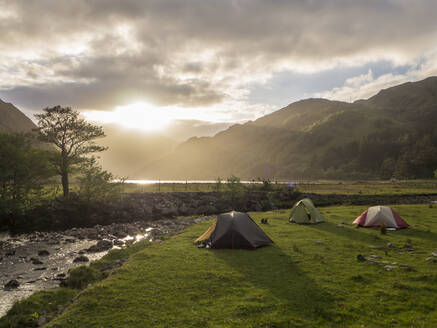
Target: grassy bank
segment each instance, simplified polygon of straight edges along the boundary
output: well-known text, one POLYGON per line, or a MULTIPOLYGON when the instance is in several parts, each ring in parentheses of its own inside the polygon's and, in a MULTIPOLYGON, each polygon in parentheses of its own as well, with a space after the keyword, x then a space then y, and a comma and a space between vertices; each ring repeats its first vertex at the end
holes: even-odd
POLYGON ((366 207, 326 207, 321 210, 329 222, 314 226, 302 226, 286 223, 288 210, 253 214, 254 219, 269 218, 270 224, 262 227, 274 241, 276 245, 254 251, 197 249, 192 241, 207 228, 208 223, 199 224, 164 242, 143 249, 132 255, 119 272, 85 290, 73 305, 48 327, 342 327, 386 327, 391 326, 412 327, 437 327, 437 264, 424 261, 437 247, 437 209, 424 205, 401 205, 393 207, 413 226, 409 229, 381 235, 378 230, 358 229, 348 225, 336 226, 342 222, 351 222, 366 207), (398 267, 389 272, 382 266, 358 262, 356 254, 381 256, 380 261, 395 262, 411 266, 408 270, 398 267), (384 250, 368 247, 386 245, 390 241, 397 248, 384 250), (414 247, 414 251, 407 251, 402 246, 407 243, 414 247))

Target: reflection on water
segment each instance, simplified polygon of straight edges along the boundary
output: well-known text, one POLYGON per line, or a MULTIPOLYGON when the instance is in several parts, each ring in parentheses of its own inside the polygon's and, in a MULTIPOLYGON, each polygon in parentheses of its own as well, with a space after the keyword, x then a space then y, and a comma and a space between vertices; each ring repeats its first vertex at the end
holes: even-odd
POLYGON ((146 233, 142 234, 138 234, 134 236, 129 235, 122 239, 121 240, 126 243, 136 243, 144 239, 145 239, 151 242, 153 241, 152 234, 153 233, 151 233, 154 228, 149 228, 145 229, 146 233))
MULTIPOLYGON (((156 184, 160 183, 161 184, 184 184, 188 183, 193 184, 213 184, 217 182, 218 181, 212 180, 143 180, 139 179, 137 180, 133 179, 135 180, 125 180, 125 183, 138 184, 156 184)), ((263 182, 264 181, 252 180, 243 180, 245 181, 241 181, 241 183, 246 184, 262 184, 263 182)), ((289 184, 292 182, 288 181, 275 181, 275 183, 282 184, 289 184)), ((220 182, 223 183, 228 183, 226 182, 228 181, 224 180, 220 182)), ((117 181, 119 180, 114 180, 117 181)))

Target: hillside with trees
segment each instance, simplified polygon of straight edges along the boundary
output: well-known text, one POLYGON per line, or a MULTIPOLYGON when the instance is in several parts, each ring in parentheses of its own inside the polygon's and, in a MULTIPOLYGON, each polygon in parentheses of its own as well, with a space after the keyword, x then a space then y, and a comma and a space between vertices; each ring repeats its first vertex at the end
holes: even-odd
POLYGON ((143 178, 180 179, 211 178, 233 174, 249 179, 264 177, 275 179, 306 178, 423 178, 432 177, 437 164, 437 77, 431 77, 421 81, 407 83, 381 91, 371 98, 350 103, 320 99, 310 99, 299 101, 260 119, 240 125, 235 125, 213 137, 193 138, 179 145, 172 154, 147 166, 138 176, 143 178))

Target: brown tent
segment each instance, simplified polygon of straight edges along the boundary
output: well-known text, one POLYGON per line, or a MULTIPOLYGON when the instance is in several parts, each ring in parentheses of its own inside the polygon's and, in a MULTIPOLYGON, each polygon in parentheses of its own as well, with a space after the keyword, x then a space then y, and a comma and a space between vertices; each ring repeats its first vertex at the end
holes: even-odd
POLYGON ((245 213, 232 211, 228 213, 220 214, 215 222, 209 227, 207 231, 194 241, 197 243, 207 243, 212 248, 227 248, 236 249, 238 248, 253 249, 271 244, 273 242, 250 217, 249 215, 245 213))

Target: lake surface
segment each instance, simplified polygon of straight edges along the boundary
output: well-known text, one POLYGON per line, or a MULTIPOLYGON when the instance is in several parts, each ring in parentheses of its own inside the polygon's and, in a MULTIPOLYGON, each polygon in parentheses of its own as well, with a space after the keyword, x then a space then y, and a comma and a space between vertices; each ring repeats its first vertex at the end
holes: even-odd
MULTIPOLYGON (((128 179, 130 180, 125 180, 125 183, 138 184, 145 184, 143 185, 152 184, 206 184, 214 184, 218 182, 215 180, 150 180, 132 179, 128 179)), ((244 180, 239 182, 246 184, 262 184, 263 182, 264 181, 252 180, 244 180)), ((273 183, 284 184, 289 184, 293 182, 289 181, 270 181, 273 183)), ((221 183, 227 183, 227 181, 222 179, 221 183)))

